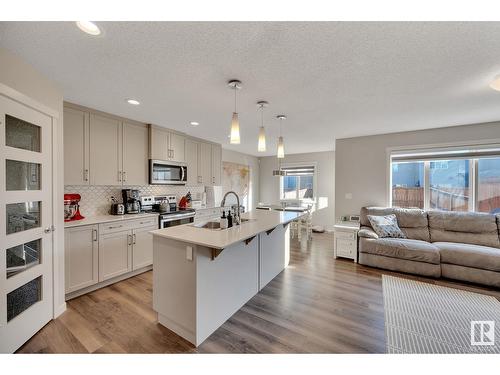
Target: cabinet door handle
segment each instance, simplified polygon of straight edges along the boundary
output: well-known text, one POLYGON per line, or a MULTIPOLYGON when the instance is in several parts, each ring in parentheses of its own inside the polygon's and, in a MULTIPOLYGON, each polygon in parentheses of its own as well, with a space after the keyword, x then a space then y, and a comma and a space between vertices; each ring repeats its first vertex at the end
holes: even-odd
POLYGON ((124 171, 122 172, 123 182, 127 181, 126 180, 126 171, 124 171))
POLYGON ((132 245, 132 236, 131 235, 127 235, 128 239, 128 244, 129 246, 132 245))
POLYGON ((120 171, 118 171, 118 181, 121 182, 122 180, 122 172, 120 171))
POLYGON ((123 227, 121 226, 123 225, 119 225, 117 226, 109 226, 108 229, 115 229, 123 227))
POLYGON ((97 241, 98 239, 97 233, 97 229, 93 229, 93 241, 97 241))
POLYGON ((89 181, 89 171, 90 170, 86 169, 84 171, 84 181, 89 181))
POLYGON ((136 244, 136 235, 134 232, 133 237, 133 244, 136 244))
POLYGON ((172 157, 172 159, 175 158, 175 150, 172 149, 171 151, 172 153, 171 159, 172 157))

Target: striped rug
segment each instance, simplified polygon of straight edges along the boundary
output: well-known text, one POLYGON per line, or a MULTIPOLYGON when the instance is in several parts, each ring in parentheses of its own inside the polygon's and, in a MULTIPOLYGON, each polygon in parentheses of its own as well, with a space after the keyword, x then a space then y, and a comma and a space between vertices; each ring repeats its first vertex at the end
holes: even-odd
POLYGON ((385 316, 386 352, 392 353, 500 353, 500 302, 493 297, 479 294, 391 276, 382 275, 385 316))

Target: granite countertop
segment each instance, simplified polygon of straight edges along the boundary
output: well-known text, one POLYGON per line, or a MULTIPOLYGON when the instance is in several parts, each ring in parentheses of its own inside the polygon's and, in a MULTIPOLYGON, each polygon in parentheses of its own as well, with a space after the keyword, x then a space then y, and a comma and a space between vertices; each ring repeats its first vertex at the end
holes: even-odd
POLYGON ((242 214, 242 218, 250 219, 250 221, 245 222, 238 226, 222 230, 215 230, 196 227, 191 224, 187 224, 168 228, 160 229, 151 232, 153 235, 192 244, 200 245, 216 249, 224 249, 231 245, 252 237, 260 233, 274 228, 279 225, 291 222, 304 215, 304 213, 281 211, 255 210, 242 214))
POLYGON ((78 226, 98 224, 110 222, 116 222, 135 219, 146 218, 160 215, 157 213, 140 213, 138 214, 111 215, 104 215, 88 216, 81 220, 65 222, 64 225, 65 228, 77 227, 78 226))

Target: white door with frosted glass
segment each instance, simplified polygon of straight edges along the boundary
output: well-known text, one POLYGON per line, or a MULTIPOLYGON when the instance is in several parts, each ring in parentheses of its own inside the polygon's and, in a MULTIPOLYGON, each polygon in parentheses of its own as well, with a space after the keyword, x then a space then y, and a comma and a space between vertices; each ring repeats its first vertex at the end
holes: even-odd
POLYGON ((52 259, 53 241, 52 168, 52 131, 53 119, 49 116, 4 96, 0 95, 0 290, 0 353, 13 352, 23 344, 49 321, 53 315, 52 259))

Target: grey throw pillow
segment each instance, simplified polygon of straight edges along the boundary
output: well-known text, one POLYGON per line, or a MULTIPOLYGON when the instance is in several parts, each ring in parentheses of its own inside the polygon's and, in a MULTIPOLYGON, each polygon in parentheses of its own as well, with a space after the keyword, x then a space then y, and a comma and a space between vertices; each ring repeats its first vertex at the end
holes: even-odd
POLYGON ((393 214, 390 215, 382 216, 367 215, 368 220, 369 220, 372 227, 379 237, 384 238, 406 238, 405 234, 401 230, 398 225, 396 216, 393 214))

